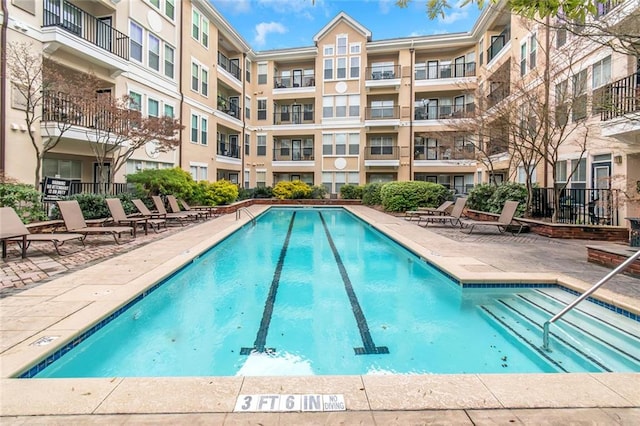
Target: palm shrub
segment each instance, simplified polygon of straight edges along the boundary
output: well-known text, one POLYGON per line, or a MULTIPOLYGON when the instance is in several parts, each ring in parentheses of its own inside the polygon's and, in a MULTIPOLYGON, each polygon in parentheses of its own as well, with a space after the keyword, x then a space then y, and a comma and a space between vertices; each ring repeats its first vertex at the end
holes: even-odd
POLYGON ((497 187, 496 185, 484 183, 476 186, 468 193, 467 200, 467 204, 466 204, 469 209, 488 212, 489 210, 489 206, 488 202, 491 197, 494 193, 497 187))
POLYGON ((273 195, 280 199, 297 199, 310 198, 312 192, 312 188, 307 184, 301 181, 298 180, 294 181, 282 181, 277 183, 273 188, 273 195))
POLYGON ((0 206, 7 207, 12 207, 16 212, 23 222, 28 223, 46 219, 46 215, 41 200, 41 193, 35 189, 32 185, 17 183, 0 183, 0 206))
POLYGON ((239 193, 238 186, 224 179, 213 182, 201 181, 193 186, 192 197, 188 200, 194 204, 212 206, 215 205, 228 204, 232 203, 238 199, 239 193))
POLYGON ((395 212, 403 212, 409 210, 413 210, 420 206, 424 206, 435 207, 439 205, 450 197, 449 191, 442 185, 430 182, 414 181, 407 182, 390 182, 383 185, 380 192, 383 206, 385 210, 395 212))
POLYGON ((381 189, 383 185, 382 183, 368 183, 363 187, 362 200, 363 205, 378 205, 382 204, 382 201, 380 193, 381 189))
POLYGON ((340 189, 340 197, 343 199, 362 199, 363 193, 363 187, 358 185, 344 184, 340 189))

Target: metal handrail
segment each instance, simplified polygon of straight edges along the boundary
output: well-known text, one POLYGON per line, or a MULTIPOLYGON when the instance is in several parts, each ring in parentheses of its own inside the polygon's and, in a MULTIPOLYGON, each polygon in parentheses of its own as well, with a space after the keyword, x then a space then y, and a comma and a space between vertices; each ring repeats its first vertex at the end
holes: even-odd
POLYGON ((635 254, 619 265, 578 298, 555 315, 549 320, 544 323, 543 328, 543 349, 549 351, 549 328, 550 324, 556 321, 582 301, 588 297, 604 284, 616 275, 621 272, 637 259, 640 258, 640 249, 635 254))
POLYGON ((245 212, 247 216, 249 216, 253 225, 257 224, 256 223, 256 219, 254 215, 246 208, 244 207, 242 207, 236 210, 236 220, 239 220, 241 216, 241 211, 243 211, 245 212))

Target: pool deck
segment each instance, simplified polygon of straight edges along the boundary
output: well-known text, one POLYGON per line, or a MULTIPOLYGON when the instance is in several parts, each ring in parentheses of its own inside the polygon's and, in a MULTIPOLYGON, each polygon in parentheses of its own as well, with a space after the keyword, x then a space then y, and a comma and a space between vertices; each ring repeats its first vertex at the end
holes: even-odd
MULTIPOLYGON (((640 373, 508 374, 274 377, 102 378, 92 379, 16 379, 10 378, 43 357, 55 345, 61 346, 136 295, 150 287, 247 222, 245 215, 238 222, 233 215, 227 215, 170 233, 138 248, 54 277, 0 299, 0 415, 2 424, 135 423, 171 424, 194 423, 219 424, 491 424, 558 424, 569 423, 610 424, 640 424, 640 373), (233 413, 237 397, 248 394, 344 394, 347 411, 316 413, 233 413)), ((496 234, 495 227, 469 235, 449 227, 421 228, 410 222, 363 206, 352 206, 348 209, 429 261, 436 263, 450 274, 463 280, 522 282, 557 282, 582 291, 604 276, 609 270, 586 262, 586 246, 593 242, 553 240, 529 234, 516 237, 496 234)), ((640 279, 619 275, 597 292, 598 297, 636 313, 640 311, 640 279)), ((267 207, 255 205, 249 208, 255 216, 267 207)))

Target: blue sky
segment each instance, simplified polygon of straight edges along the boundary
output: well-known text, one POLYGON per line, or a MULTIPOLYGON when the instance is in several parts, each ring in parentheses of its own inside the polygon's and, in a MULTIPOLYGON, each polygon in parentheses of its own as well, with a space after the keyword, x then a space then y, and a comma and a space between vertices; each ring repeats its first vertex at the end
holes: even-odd
POLYGON ((313 36, 342 10, 371 31, 373 40, 457 32, 464 32, 471 29, 479 14, 477 5, 471 4, 463 8, 455 7, 448 11, 445 17, 430 21, 426 14, 426 0, 415 0, 405 9, 397 7, 394 0, 315 0, 315 3, 310 0, 209 0, 213 5, 250 45, 255 51, 308 46, 313 45, 313 36))

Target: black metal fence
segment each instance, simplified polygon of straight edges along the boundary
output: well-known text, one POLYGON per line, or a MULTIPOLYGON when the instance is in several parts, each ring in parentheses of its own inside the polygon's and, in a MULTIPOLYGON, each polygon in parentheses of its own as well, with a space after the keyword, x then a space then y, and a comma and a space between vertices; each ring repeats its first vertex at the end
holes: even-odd
MULTIPOLYGON (((611 189, 581 188, 566 188, 560 191, 557 216, 557 223, 619 226, 619 190, 611 189)), ((556 208, 554 188, 533 188, 532 214, 533 218, 551 219, 556 208)))

